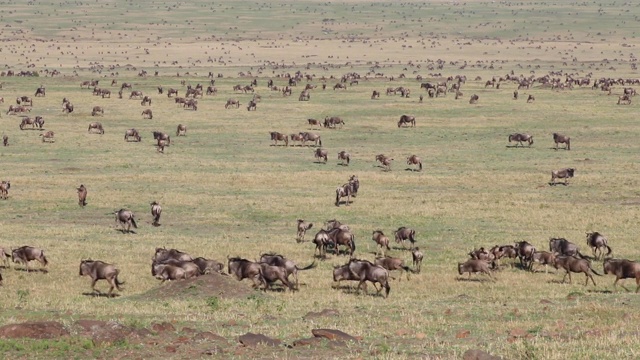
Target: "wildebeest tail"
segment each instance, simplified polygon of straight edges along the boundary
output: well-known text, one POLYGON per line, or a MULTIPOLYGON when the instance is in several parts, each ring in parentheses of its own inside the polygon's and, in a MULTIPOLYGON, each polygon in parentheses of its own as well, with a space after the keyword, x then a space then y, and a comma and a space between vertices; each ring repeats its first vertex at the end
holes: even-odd
POLYGON ((403 264, 402 269, 405 271, 409 273, 417 273, 416 271, 407 266, 404 266, 403 264))
POLYGON ((599 276, 603 276, 603 275, 599 273, 590 266, 592 265, 589 265, 590 269, 595 275, 599 276))
POLYGON ((134 228, 137 228, 137 225, 134 218, 134 217, 133 213, 130 219, 132 224, 134 228))
POLYGON ((340 195, 341 193, 341 188, 337 188, 336 191, 336 198, 335 205, 338 206, 339 206, 340 195))
POLYGON ((119 281, 118 277, 119 273, 119 270, 116 270, 115 281, 114 280, 117 289, 120 291, 122 291, 122 290, 121 286, 125 284, 124 280, 123 282, 119 281))
POLYGON ((387 281, 384 286, 385 290, 385 297, 386 299, 389 295, 390 291, 390 286, 388 281, 387 281))
POLYGON ((41 253, 42 259, 44 266, 47 266, 49 262, 44 253, 44 251, 41 253))
POLYGON ((409 240, 412 244, 416 242, 415 237, 415 230, 412 230, 410 233, 409 240))
POLYGON ((319 137, 318 142, 319 140, 319 145, 322 146, 322 141, 319 137))
POLYGON ((355 235, 353 234, 351 234, 350 243, 351 252, 350 250, 350 256, 354 256, 353 255, 356 249, 355 239, 355 235))
POLYGON ((299 268, 296 264, 296 268, 298 271, 302 271, 312 269, 316 267, 317 265, 315 261, 309 265, 305 267, 301 268, 299 268))
POLYGON ((610 255, 612 252, 612 250, 610 246, 606 245, 604 246, 606 247, 608 252, 607 253, 606 255, 610 255))

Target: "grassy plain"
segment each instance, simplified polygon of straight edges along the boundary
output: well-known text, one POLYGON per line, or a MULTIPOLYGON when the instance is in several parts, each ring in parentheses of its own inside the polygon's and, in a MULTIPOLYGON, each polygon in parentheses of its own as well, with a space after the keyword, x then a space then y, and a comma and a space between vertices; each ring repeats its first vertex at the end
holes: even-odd
MULTIPOLYGON (((29 320, 96 318, 142 327, 166 320, 232 338, 251 330, 288 341, 307 336, 312 327, 336 328, 362 337, 366 347, 345 347, 343 357, 458 359, 469 348, 480 348, 509 359, 637 358, 639 297, 610 287, 614 278, 597 278, 598 287, 584 287, 581 275, 571 285, 559 283, 562 273, 530 273, 511 267, 498 272, 496 282, 457 279, 456 265, 472 248, 527 240, 545 251, 548 237, 567 237, 587 253, 584 231, 600 231, 609 238, 615 256, 637 260, 640 252, 635 245, 640 199, 639 183, 637 105, 616 106, 619 85, 611 95, 586 87, 558 92, 538 85, 520 92, 520 100, 511 100, 516 84, 504 81, 499 89, 483 87, 485 80, 510 73, 541 76, 554 71, 577 76, 638 78, 635 62, 637 6, 622 2, 577 4, 526 1, 517 4, 471 1, 459 6, 446 2, 387 4, 356 1, 333 3, 311 1, 253 2, 236 1, 175 3, 114 1, 107 3, 8 2, 3 6, 0 60, 11 70, 60 70, 58 77, 2 77, 5 109, 17 96, 31 95, 40 84, 47 88, 46 98, 35 98, 32 114, 45 116, 45 128, 56 132, 56 143, 42 144, 37 130, 18 130, 19 117, 2 113, 0 131, 9 136, 10 146, 0 148, 1 180, 11 180, 10 199, 0 202, 0 245, 14 247, 27 244, 44 248, 52 264, 47 275, 3 269, 4 285, 0 290, 0 325, 29 320), (347 259, 333 256, 302 276, 299 293, 270 292, 268 298, 226 299, 221 293, 218 305, 187 294, 169 301, 148 299, 144 294, 160 285, 149 273, 150 258, 156 246, 174 247, 195 255, 223 260, 229 254, 255 259, 261 252, 276 251, 305 265, 312 260, 313 245, 295 243, 295 222, 299 217, 315 223, 309 239, 326 219, 338 218, 355 230, 358 257, 372 259, 375 247, 369 236, 375 228, 390 233, 401 225, 413 227, 426 257, 422 273, 393 284, 389 299, 332 288, 331 269, 347 259), (340 115, 347 124, 342 130, 318 130, 331 157, 327 164, 314 163, 313 148, 270 146, 268 133, 309 131, 306 119, 340 115), (300 85, 289 98, 265 87, 269 77, 280 87, 286 83, 279 75, 299 71, 315 75, 312 83, 320 85, 319 76, 337 76, 353 71, 371 76, 344 91, 330 90, 338 80, 327 80, 327 90, 313 89, 310 102, 297 102, 300 85), (76 276, 79 259, 90 257, 117 264, 127 285, 121 297, 113 299, 87 297, 89 279, 76 276), (215 81, 220 93, 199 100, 198 112, 184 110, 156 91, 158 85, 186 90, 179 82, 206 84, 208 71, 225 75, 215 81), (433 81, 459 74, 468 76, 463 98, 427 98, 415 75, 433 81), (117 88, 109 86, 112 77, 152 96, 153 120, 142 120, 139 100, 117 99, 117 88), (351 206, 334 207, 334 190, 354 173, 361 179, 361 191, 351 206), (111 213, 123 206, 135 211, 140 223, 136 235, 117 232, 111 213), (150 133, 156 129, 172 133, 179 122, 188 125, 187 137, 174 138, 164 154, 157 153, 150 133), (256 76, 262 100, 254 113, 245 110, 251 95, 232 92, 233 85, 249 83, 256 76), (548 186, 551 170, 563 167, 576 167, 576 177, 569 186, 548 186), (115 95, 103 100, 78 86, 82 80, 97 79, 115 95), (516 131, 535 135, 532 148, 507 148, 507 135, 516 131), (155 199, 165 207, 161 227, 152 227, 148 204, 155 199), (553 151, 552 132, 571 135, 572 151, 553 151), (302 320, 307 311, 338 308, 340 317, 302 320), (423 172, 407 171, 403 160, 412 153, 423 157, 423 172), (391 172, 384 172, 373 160, 379 152, 395 157, 391 172), (89 189, 88 207, 78 208, 75 187, 82 183, 89 189), (122 133, 133 126, 142 132, 142 143, 124 143, 122 133), (396 120, 404 113, 416 115, 417 127, 397 129, 396 120), (411 88, 411 98, 383 95, 388 86, 411 88), (344 149, 354 156, 349 167, 337 166, 336 153, 344 149), (62 97, 72 100, 77 111, 64 116, 59 110, 62 97), (90 121, 102 121, 105 135, 86 134, 90 121), (224 102, 234 96, 242 101, 241 109, 224 110, 224 102), (94 104, 105 107, 105 116, 97 119, 89 115, 94 104), (473 93, 481 97, 477 106, 467 103, 473 93), (372 90, 384 92, 379 100, 370 100, 372 90), (143 68, 151 74, 146 78, 135 76, 143 68), (524 101, 529 93, 537 98, 531 105, 524 101)), ((193 357, 185 351, 170 355, 134 345, 106 348, 64 338, 56 343, 16 340, 0 341, 8 357, 94 356, 193 357)), ((321 350, 256 349, 255 357, 326 357, 321 350)), ((396 249, 390 253, 410 261, 410 253, 396 249)))

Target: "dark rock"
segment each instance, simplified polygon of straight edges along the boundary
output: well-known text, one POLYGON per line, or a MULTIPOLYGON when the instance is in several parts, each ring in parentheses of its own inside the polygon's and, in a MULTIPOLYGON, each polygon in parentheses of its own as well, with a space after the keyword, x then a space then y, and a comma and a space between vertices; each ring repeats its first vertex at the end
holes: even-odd
POLYGON ((263 344, 271 346, 277 346, 281 344, 281 340, 277 339, 273 339, 266 336, 262 334, 254 334, 249 332, 243 335, 239 336, 238 341, 245 346, 249 346, 251 347, 256 346, 260 344, 263 344))
POLYGON ((172 332, 176 331, 175 327, 170 323, 166 322, 161 322, 163 323, 156 323, 152 325, 151 329, 156 332, 160 333, 165 332, 172 332))
POLYGON ((312 334, 316 337, 325 338, 331 340, 356 341, 359 340, 355 337, 350 335, 339 330, 331 329, 313 329, 312 334))
POLYGON ((63 336, 69 335, 69 331, 65 329, 61 323, 55 322, 28 322, 24 323, 7 325, 0 327, 0 338, 21 338, 44 339, 51 339, 63 336))
POLYGON ((195 341, 201 341, 205 340, 210 341, 219 341, 226 342, 225 338, 210 332, 201 332, 197 334, 196 334, 193 339, 195 341))

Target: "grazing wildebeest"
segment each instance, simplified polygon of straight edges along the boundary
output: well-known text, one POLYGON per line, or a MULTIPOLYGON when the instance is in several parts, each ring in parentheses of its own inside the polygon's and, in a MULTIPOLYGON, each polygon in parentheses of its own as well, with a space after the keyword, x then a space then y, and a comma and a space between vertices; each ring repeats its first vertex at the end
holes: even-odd
POLYGON ((157 145, 156 143, 157 149, 157 151, 160 153, 164 153, 164 149, 167 145, 168 147, 168 142, 166 140, 158 139, 157 140, 157 145))
POLYGON ((404 271, 407 275, 407 280, 411 279, 410 278, 411 269, 408 266, 404 265, 404 261, 401 259, 388 256, 381 257, 377 257, 374 261, 375 265, 381 266, 389 271, 389 274, 391 271, 398 270, 400 273, 399 280, 400 282, 404 271))
POLYGON ((339 125, 341 129, 342 127, 345 123, 341 118, 336 116, 331 116, 333 117, 325 117, 325 119, 323 125, 326 128, 330 128, 334 129, 335 127, 339 125))
POLYGON ((302 91, 299 96, 299 101, 309 101, 310 99, 310 91, 306 89, 302 91))
POLYGON ((305 132, 301 132, 303 133, 299 133, 303 136, 303 146, 306 146, 306 142, 309 141, 313 141, 316 147, 317 146, 322 146, 322 142, 321 137, 320 135, 313 133, 305 132))
POLYGON ((259 288, 263 283, 266 289, 266 284, 262 273, 262 269, 259 263, 252 262, 248 260, 235 257, 231 258, 227 257, 228 259, 228 273, 233 275, 239 281, 248 278, 252 280, 254 288, 259 288))
POLYGON ((379 294, 383 287, 385 290, 385 298, 387 298, 390 292, 389 277, 389 271, 381 266, 375 265, 367 261, 351 259, 349 263, 349 270, 353 276, 358 278, 360 281, 357 288, 357 292, 359 293, 361 287, 366 281, 370 281, 377 289, 376 283, 380 283, 381 287, 377 292, 379 294))
POLYGON ((509 134, 508 139, 509 143, 513 142, 511 141, 517 142, 519 143, 514 146, 518 148, 518 144, 524 147, 523 141, 528 142, 528 146, 530 146, 534 143, 532 135, 521 133, 519 133, 509 134))
POLYGON ((321 127, 323 126, 320 120, 308 118, 308 123, 311 127, 316 126, 321 127))
POLYGON ((8 137, 7 135, 3 135, 3 146, 8 146, 8 137))
POLYGON ((376 161, 380 162, 382 166, 383 166, 385 171, 389 171, 392 169, 390 168, 391 162, 395 159, 386 156, 383 154, 380 154, 376 155, 376 161))
POLYGON ((314 223, 308 223, 306 222, 302 219, 297 219, 297 235, 296 240, 299 242, 304 242, 304 237, 306 233, 306 231, 312 228, 313 224, 314 223))
POLYGON ((403 247, 404 249, 405 247, 405 241, 407 240, 412 244, 416 243, 415 236, 415 230, 404 226, 399 228, 394 232, 394 234, 396 243, 401 243, 403 247))
MULTIPOLYGON (((603 263, 604 274, 612 274, 616 276, 616 279, 614 283, 614 289, 616 288, 617 284, 620 279, 635 278, 637 286, 635 291, 637 294, 640 289, 640 263, 624 259, 605 259, 603 263)), ((624 289, 628 291, 628 289, 623 285, 621 285, 624 289)))
POLYGON ((96 131, 100 134, 104 134, 104 132, 103 125, 99 122, 93 122, 89 124, 88 128, 88 132, 91 133, 93 129, 94 130, 98 130, 96 131))
POLYGON ((111 91, 108 89, 101 89, 100 92, 101 97, 104 98, 110 98, 111 94, 111 91))
POLYGON ((11 181, 2 181, 0 184, 0 198, 5 199, 5 201, 8 197, 8 190, 9 190, 11 185, 10 182, 11 181))
POLYGON ((535 101, 535 97, 533 95, 529 95, 527 99, 527 103, 533 103, 535 101))
POLYGON ((181 267, 173 265, 152 263, 152 276, 162 280, 161 283, 163 283, 167 280, 174 280, 187 279, 187 271, 181 267))
MULTIPOLYGON (((305 267, 300 268, 294 261, 288 259, 281 255, 272 253, 261 254, 260 261, 261 263, 265 263, 272 266, 276 266, 284 269, 285 273, 285 278, 288 280, 289 275, 293 274, 295 282, 295 286, 297 289, 299 284, 298 275, 298 271, 303 271, 315 268, 316 266, 315 260, 309 265, 305 267)), ((264 268, 263 269, 263 276, 266 278, 264 268)))
POLYGON ((36 116, 35 118, 25 117, 23 117, 19 126, 20 130, 24 130, 25 126, 30 125, 32 126, 32 130, 34 128, 38 128, 42 129, 42 128, 44 124, 44 119, 40 116, 36 116))
POLYGON ((336 85, 334 85, 333 90, 340 89, 346 90, 347 89, 347 85, 343 83, 336 83, 336 85))
POLYGON ((556 184, 555 179, 565 179, 564 185, 568 185, 568 180, 569 178, 573 178, 574 176, 575 169, 573 168, 563 168, 565 169, 556 170, 552 171, 552 176, 550 184, 554 185, 556 184))
POLYGON ((144 96, 141 102, 141 106, 150 105, 151 105, 152 101, 150 97, 148 96, 144 96))
POLYGON ((411 155, 411 156, 407 158, 407 164, 410 165, 418 165, 418 171, 421 171, 422 169, 422 163, 420 157, 419 157, 415 155, 411 155))
POLYGON ((46 96, 46 91, 45 87, 41 86, 38 88, 37 88, 34 96, 39 97, 41 96, 44 97, 46 96))
POLYGON ((169 98, 173 96, 178 96, 178 91, 177 89, 169 88, 167 91, 167 97, 169 98))
POLYGON ((166 133, 159 131, 153 131, 153 134, 154 140, 159 140, 157 141, 163 140, 161 141, 166 141, 167 146, 169 146, 171 142, 170 140, 170 136, 166 133))
POLYGON ((74 105, 69 102, 65 102, 63 105, 62 113, 70 113, 74 111, 74 105))
POLYGON ((463 275, 466 271, 469 275, 469 279, 471 277, 471 273, 483 273, 489 276, 493 280, 495 280, 492 275, 490 269, 490 263, 484 260, 473 259, 469 259, 464 263, 458 263, 458 271, 459 275, 463 275))
POLYGON ((554 252, 538 251, 533 253, 531 261, 530 271, 535 272, 533 264, 537 263, 545 266, 545 273, 549 272, 548 271, 548 265, 554 266, 556 256, 554 252))
POLYGON ((16 100, 17 105, 33 106, 33 102, 31 98, 27 96, 20 96, 22 97, 18 97, 16 100))
POLYGON ((480 97, 476 94, 475 94, 473 95, 472 95, 469 101, 470 104, 476 104, 478 102, 479 98, 480 97))
POLYGON ((555 148, 557 151, 558 147, 559 142, 560 143, 564 143, 566 144, 565 147, 566 150, 570 150, 570 137, 556 133, 553 133, 553 137, 555 144, 555 148))
POLYGON ((143 93, 141 91, 135 90, 137 91, 132 91, 130 94, 129 99, 139 99, 143 98, 143 93))
POLYGON ((91 114, 92 116, 96 116, 98 114, 104 115, 104 109, 100 106, 94 106, 91 114))
POLYGON ((129 210, 123 209, 114 212, 115 216, 115 221, 121 225, 123 229, 123 232, 129 233, 131 226, 137 229, 137 225, 135 221, 133 212, 129 210))
POLYGON ((591 248, 595 258, 598 259, 602 256, 607 256, 611 254, 612 250, 608 245, 608 239, 598 232, 593 232, 589 233, 586 233, 586 241, 590 248, 591 248), (607 254, 603 254, 602 248, 607 248, 607 254), (598 255, 598 251, 601 253, 598 255))
POLYGON ((176 135, 177 136, 186 136, 187 129, 186 125, 180 124, 177 126, 176 135))
POLYGON ((343 150, 338 153, 338 160, 342 161, 341 162, 340 165, 347 166, 349 165, 350 161, 350 154, 347 152, 343 150), (346 160, 346 165, 345 163, 346 160))
POLYGON ((257 105, 255 101, 254 100, 250 100, 248 104, 247 109, 249 111, 255 111, 257 107, 257 105))
POLYGON ((288 136, 285 134, 284 134, 277 132, 270 132, 271 141, 272 139, 274 142, 273 146, 277 146, 278 141, 284 141, 286 147, 287 145, 288 147, 288 136))
POLYGON ((169 259, 186 262, 193 261, 192 256, 184 252, 180 251, 176 249, 167 249, 164 247, 162 248, 156 248, 152 261, 159 263, 163 263, 169 259))
POLYGON ((45 133, 40 135, 42 138, 42 142, 55 142, 54 136, 54 132, 52 131, 48 131, 45 133))
POLYGON ((380 92, 375 90, 373 90, 371 97, 371 99, 379 99, 380 96, 380 92))
POLYGON ((335 206, 339 206, 340 199, 344 197, 348 197, 345 203, 345 205, 349 206, 351 196, 356 196, 353 194, 357 192, 357 188, 355 182, 351 181, 347 182, 349 183, 343 184, 343 185, 336 188, 336 197, 335 206))
POLYGON ((78 204, 83 207, 86 206, 87 191, 86 187, 82 184, 77 188, 78 200, 78 204))
POLYGON ((136 141, 139 142, 141 141, 141 137, 138 132, 135 128, 131 128, 133 129, 130 129, 125 132, 124 139, 125 141, 129 141, 129 138, 133 138, 135 142, 136 141))
POLYGON ((231 106, 235 105, 237 109, 238 107, 239 109, 240 103, 237 99, 228 99, 225 105, 225 109, 227 109, 231 106))
POLYGON ((531 269, 533 255, 536 251, 535 247, 531 244, 526 241, 515 242, 515 247, 517 250, 517 254, 523 269, 531 269))
POLYGON ((224 264, 220 263, 215 260, 208 259, 201 257, 193 259, 193 263, 197 265, 200 271, 201 275, 207 274, 215 272, 222 274, 224 269, 224 264))
POLYGON ((154 201, 150 203, 151 209, 151 213, 153 217, 153 221, 152 225, 155 226, 160 226, 159 221, 162 212, 162 208, 160 204, 158 202, 154 201))
POLYGON ((143 117, 143 119, 153 119, 153 114, 151 109, 144 109, 141 114, 143 117))
POLYGON ((372 234, 372 240, 377 244, 376 249, 376 255, 378 255, 379 250, 383 257, 385 254, 385 247, 387 251, 388 250, 391 250, 389 246, 389 238, 380 230, 375 230, 372 234))
POLYGON ((206 90, 206 95, 215 95, 217 92, 217 88, 213 86, 208 86, 206 90))
POLYGON ((105 280, 111 285, 107 296, 111 296, 114 288, 121 292, 123 290, 120 286, 125 284, 118 280, 119 270, 114 265, 106 263, 102 261, 94 260, 88 260, 81 260, 79 268, 79 276, 91 276, 91 285, 92 291, 100 293, 95 287, 96 282, 99 280, 105 280))
POLYGON ((412 259, 415 273, 420 273, 421 269, 421 264, 424 256, 422 252, 423 251, 420 251, 418 247, 417 247, 412 250, 412 259))
POLYGON ((33 260, 39 261, 42 267, 46 267, 48 264, 48 260, 45 255, 43 250, 34 247, 28 246, 22 246, 22 247, 12 250, 11 258, 14 263, 21 263, 25 265, 28 272, 29 270, 29 262, 33 260))
POLYGON ((549 238, 549 251, 555 252, 560 255, 571 256, 575 256, 581 258, 585 258, 580 252, 577 245, 563 238, 549 238))
POLYGON ((585 273, 586 277, 585 286, 589 285, 588 284, 588 280, 591 279, 595 287, 596 284, 591 273, 601 276, 601 275, 591 268, 591 263, 587 260, 578 258, 571 256, 560 255, 556 257, 554 266, 556 269, 563 268, 566 272, 563 278, 562 282, 564 283, 566 277, 569 276, 569 283, 573 282, 572 281, 571 276, 571 272, 580 273, 585 273))
POLYGON ((406 114, 401 116, 397 124, 397 125, 399 128, 403 125, 407 126, 410 125, 412 126, 410 127, 415 127, 416 123, 415 118, 415 116, 407 115, 406 114))
POLYGON ((631 98, 630 96, 625 94, 626 95, 623 95, 619 96, 617 103, 619 105, 630 105, 631 103, 631 98))

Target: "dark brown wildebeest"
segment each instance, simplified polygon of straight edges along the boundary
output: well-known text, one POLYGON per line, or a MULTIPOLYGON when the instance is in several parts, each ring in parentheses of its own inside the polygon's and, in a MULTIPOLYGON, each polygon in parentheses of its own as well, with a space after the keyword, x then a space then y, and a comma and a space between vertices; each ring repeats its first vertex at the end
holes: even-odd
POLYGON ((77 188, 78 202, 79 206, 83 207, 87 205, 86 201, 87 195, 87 191, 86 187, 82 184, 77 188))
POLYGON ((36 128, 40 128, 41 130, 44 123, 44 119, 40 116, 36 116, 35 118, 25 117, 23 117, 19 127, 23 131, 25 126, 30 125, 32 126, 32 129, 36 128))
POLYGON ((346 90, 347 89, 347 85, 343 83, 336 83, 336 85, 334 85, 333 90, 340 89, 346 90))
POLYGON ((307 230, 311 229, 313 225, 313 223, 308 223, 306 222, 302 219, 297 219, 297 236, 296 238, 297 242, 304 242, 304 238, 307 230))
POLYGON ((338 160, 342 161, 341 162, 340 165, 347 166, 349 165, 350 161, 350 154, 347 152, 343 150, 338 153, 338 160), (346 160, 346 165, 345 163, 346 160))
POLYGON ((8 197, 8 190, 9 190, 11 186, 10 181, 2 181, 0 184, 0 198, 4 199, 5 201, 8 197))
POLYGON ((103 125, 99 122, 93 122, 89 124, 88 129, 88 133, 91 133, 93 129, 94 130, 98 130, 96 131, 100 134, 104 134, 104 132, 103 125))
POLYGON ((607 256, 611 254, 612 250, 608 245, 608 239, 598 232, 593 232, 591 233, 586 233, 586 241, 589 246, 592 250, 592 252, 595 258, 598 259, 602 256, 607 256), (607 254, 603 254, 602 248, 607 248, 607 254), (600 254, 597 254, 599 250, 600 254))
POLYGON ((148 96, 144 96, 141 102, 142 107, 143 106, 148 105, 150 106, 152 102, 151 98, 148 96))
POLYGON ((186 125, 180 124, 177 126, 176 135, 177 136, 186 136, 187 129, 186 125))
POLYGON ((169 88, 167 91, 167 97, 169 98, 173 96, 178 96, 178 91, 177 89, 169 88))
POLYGON ((222 274, 224 269, 224 264, 220 263, 215 260, 208 259, 201 257, 193 259, 193 263, 197 265, 200 271, 201 275, 207 274, 215 272, 222 274))
POLYGON ((129 210, 123 209, 114 212, 115 216, 115 222, 120 224, 123 228, 122 232, 127 233, 131 232, 130 229, 132 225, 135 228, 137 228, 137 224, 136 224, 133 212, 129 210))
POLYGON ((299 101, 309 101, 310 99, 310 91, 308 90, 304 90, 300 93, 299 97, 299 101))
POLYGON ((286 147, 287 145, 288 147, 288 139, 287 135, 277 132, 270 132, 270 136, 272 141, 274 141, 274 142, 273 146, 277 146, 278 141, 284 141, 286 147))
POLYGON ((514 89, 513 96, 513 100, 517 100, 519 95, 519 93, 517 89, 515 91, 514 89))
POLYGON ((3 135, 3 146, 8 146, 8 137, 7 135, 3 135))
POLYGON ((62 112, 67 114, 73 112, 74 110, 74 105, 67 101, 63 105, 62 112))
MULTIPOLYGON (((339 254, 339 245, 345 246, 349 249, 349 253, 352 258, 356 248, 355 239, 355 235, 348 230, 343 229, 339 228, 335 228, 328 231, 325 231, 327 236, 327 240, 328 244, 332 244, 334 249, 335 254, 339 254)), ((319 233, 323 231, 322 229, 319 233)), ((318 236, 318 234, 315 235, 318 236)))
POLYGON ((164 90, 162 86, 157 86, 158 95, 159 93, 160 95, 163 94, 164 90))
POLYGON ((54 135, 55 135, 53 131, 48 131, 45 133, 40 135, 42 138, 42 142, 51 142, 49 143, 55 142, 54 135))
POLYGON ((206 95, 213 95, 217 94, 217 88, 213 86, 208 86, 206 90, 206 95))
POLYGON ((586 278, 585 285, 586 287, 588 284, 588 280, 591 279, 595 287, 596 284, 593 278, 592 273, 600 276, 602 275, 593 270, 589 261, 585 259, 581 259, 571 256, 567 256, 561 255, 556 257, 554 265, 555 269, 563 268, 566 272, 563 278, 562 282, 563 284, 568 274, 570 284, 572 281, 571 276, 571 272, 580 273, 585 273, 586 278))
POLYGON ((292 141, 292 146, 296 146, 295 145, 293 142, 297 142, 296 141, 300 143, 300 146, 302 146, 302 143, 304 139, 303 135, 300 133, 296 134, 291 134, 290 137, 291 141, 292 141))
POLYGON ((535 247, 531 244, 526 241, 515 242, 515 247, 517 251, 517 254, 523 269, 530 269, 532 264, 532 259, 533 255, 536 251, 535 247))
POLYGON ((575 169, 573 168, 563 168, 565 169, 556 170, 552 171, 552 177, 550 183, 551 185, 555 185, 556 183, 555 179, 565 179, 564 185, 568 185, 568 180, 569 178, 573 178, 574 176, 575 169))
POLYGON ((121 286, 125 283, 118 280, 119 270, 114 265, 106 263, 102 261, 94 260, 81 260, 79 268, 79 276, 91 276, 91 286, 92 292, 101 293, 95 287, 97 280, 105 280, 111 285, 108 293, 109 298, 112 294, 114 288, 121 292, 122 290, 121 286))
POLYGON ((323 126, 320 120, 310 118, 308 119, 308 123, 313 129, 313 126, 321 127, 323 126))
POLYGON ((314 257, 317 250, 318 256, 322 258, 326 258, 326 251, 327 247, 331 241, 329 238, 328 231, 324 229, 320 229, 319 233, 316 233, 312 241, 316 247, 315 246, 314 253, 314 257))
POLYGON ((325 128, 329 128, 334 129, 339 125, 341 129, 342 127, 345 123, 341 118, 336 116, 331 116, 333 117, 325 117, 325 119, 323 125, 325 128))
POLYGON ((247 109, 249 111, 255 111, 257 108, 257 103, 252 100, 250 100, 248 104, 247 109))
POLYGON ((150 203, 151 209, 151 213, 153 217, 153 220, 152 225, 155 226, 160 226, 159 221, 162 212, 162 208, 160 204, 158 202, 154 201, 150 203))
POLYGON ((159 263, 163 263, 169 259, 186 262, 193 261, 192 256, 184 252, 180 251, 176 249, 167 249, 164 247, 162 248, 156 248, 152 261, 159 263))
POLYGON ((248 278, 252 280, 254 288, 259 288, 263 283, 266 289, 266 284, 262 273, 262 269, 259 263, 252 262, 248 260, 236 257, 231 258, 227 257, 228 259, 228 273, 233 276, 239 281, 248 278))
POLYGON ((140 136, 138 131, 134 128, 130 129, 125 132, 124 139, 125 141, 129 141, 129 138, 133 138, 134 140, 135 141, 140 142, 141 140, 141 136, 140 136))
POLYGON ((376 161, 380 162, 386 172, 391 170, 390 164, 391 166, 391 161, 395 160, 394 159, 386 156, 383 154, 379 154, 377 155, 376 156, 376 161))
POLYGON ((556 133, 553 133, 553 138, 555 143, 555 147, 556 151, 558 149, 558 145, 559 143, 563 143, 566 144, 565 147, 566 150, 570 150, 570 137, 556 133))
POLYGON ((153 131, 153 136, 154 140, 158 140, 159 141, 161 140, 166 141, 166 145, 169 146, 171 142, 170 137, 168 134, 160 131, 153 131))
POLYGON ((110 98, 111 94, 111 91, 107 89, 101 89, 100 92, 101 97, 104 98, 110 98))
POLYGON ((411 166, 412 165, 418 165, 418 171, 422 171, 422 163, 420 157, 419 157, 415 155, 411 155, 411 156, 407 158, 407 164, 411 166))
POLYGON ((535 101, 535 97, 533 95, 529 95, 527 99, 527 103, 533 103, 535 101))
POLYGON ((371 99, 379 99, 380 96, 380 92, 375 90, 373 90, 371 97, 371 99))
POLYGON ((524 147, 524 146, 523 142, 527 142, 529 147, 534 143, 533 136, 528 134, 522 133, 515 133, 509 135, 508 138, 509 144, 513 141, 519 143, 514 146, 518 148, 518 144, 524 147))
POLYGON ((167 145, 168 147, 168 142, 166 140, 158 139, 157 140, 157 145, 156 143, 157 149, 157 151, 160 153, 164 153, 164 149, 167 145))
POLYGON ((552 252, 541 251, 537 251, 533 253, 531 261, 530 271, 535 272, 534 265, 536 263, 540 264, 545 266, 545 273, 549 272, 548 271, 548 265, 554 266, 555 262, 556 255, 552 252))
POLYGON ((475 259, 470 259, 463 263, 458 263, 458 271, 459 275, 463 275, 465 272, 469 274, 469 278, 471 277, 471 273, 483 273, 489 276, 493 280, 495 280, 492 275, 490 269, 490 265, 487 261, 475 259))
POLYGON ((361 286, 367 281, 371 282, 377 290, 377 283, 381 285, 381 287, 377 292, 379 294, 383 287, 385 290, 385 298, 387 298, 390 292, 389 277, 389 271, 381 266, 375 265, 367 261, 351 259, 348 265, 350 271, 352 275, 360 280, 357 289, 357 293, 359 293, 361 286))
POLYGON ((137 91, 132 91, 130 94, 129 99, 142 99, 143 97, 143 93, 141 91, 135 90, 137 91))
POLYGON ((174 280, 187 279, 187 271, 182 268, 178 266, 173 265, 165 264, 152 263, 152 276, 163 281, 160 282, 163 283, 167 280, 174 280))
POLYGON ((408 266, 404 265, 404 261, 401 259, 388 256, 378 257, 373 261, 375 265, 381 266, 389 271, 389 272, 397 270, 400 272, 399 280, 400 282, 404 271, 407 275, 407 280, 411 279, 410 278, 411 269, 408 266))
POLYGON ((480 97, 476 94, 475 94, 471 96, 469 102, 471 104, 476 104, 478 102, 479 98, 480 97))
POLYGON ((394 234, 396 243, 401 243, 404 249, 405 247, 405 241, 408 240, 411 244, 415 244, 416 240, 415 239, 415 230, 404 226, 399 228, 394 232, 394 234))
POLYGON ((345 203, 346 206, 349 206, 351 196, 355 196, 354 194, 355 192, 356 194, 357 190, 355 183, 351 181, 347 182, 349 183, 343 184, 343 185, 336 188, 336 195, 335 206, 339 206, 341 198, 346 197, 347 199, 345 203))
POLYGON ((411 125, 411 127, 415 127, 416 123, 415 118, 415 116, 407 115, 406 114, 401 116, 397 124, 398 128, 399 128, 404 125, 406 126, 411 125))
POLYGON ((626 95, 623 95, 619 96, 617 103, 619 105, 630 105, 631 103, 631 98, 630 96, 625 94, 626 95))
POLYGON ((229 109, 228 108, 235 105, 237 109, 238 107, 239 109, 240 103, 237 99, 228 99, 225 105, 225 109, 229 109))
POLYGON ((421 264, 424 256, 422 252, 423 251, 420 251, 418 247, 417 247, 412 250, 412 259, 414 268, 416 273, 420 273, 421 269, 421 264))
POLYGON ((34 247, 28 246, 22 246, 22 247, 12 250, 11 258, 14 263, 20 263, 25 265, 28 272, 29 270, 29 262, 33 260, 39 261, 42 267, 46 267, 48 264, 48 260, 45 255, 43 250, 34 247))
MULTIPOLYGON (((344 280, 349 281, 358 281, 361 279, 357 275, 353 274, 349 269, 349 263, 341 266, 333 266, 333 281, 338 283, 337 286, 340 287, 340 282, 344 280)), ((366 282, 365 285, 365 292, 366 290, 366 282)))
POLYGON ((321 136, 318 134, 307 132, 303 132, 299 133, 303 136, 303 146, 306 146, 306 142, 309 141, 313 141, 316 147, 317 146, 322 146, 322 143, 321 136))
POLYGON ((585 258, 580 252, 577 245, 563 238, 549 238, 549 251, 557 253, 560 255, 569 256, 575 256, 581 258, 585 258))
POLYGON ((111 86, 115 86, 117 85, 117 81, 116 79, 112 79, 111 86))
MULTIPOLYGON (((299 284, 298 275, 298 271, 303 271, 315 268, 316 266, 315 260, 309 265, 305 267, 300 268, 294 261, 288 259, 281 255, 272 253, 268 253, 266 254, 262 254, 260 258, 260 262, 265 263, 271 266, 276 266, 284 269, 285 273, 285 277, 288 281, 289 276, 293 274, 295 282, 295 287, 298 288, 299 284)), ((263 277, 265 274, 264 267, 263 269, 263 277)), ((265 275, 265 280, 267 277, 265 275)))
POLYGON ((144 109, 141 114, 143 117, 143 119, 153 119, 153 114, 151 109, 144 109))
POLYGON ((91 114, 92 116, 96 116, 98 114, 104 115, 104 109, 100 106, 94 106, 91 114))
POLYGON ((46 91, 45 87, 41 86, 38 88, 37 88, 34 96, 39 97, 41 96, 44 97, 46 96, 46 91))
MULTIPOLYGON (((603 265, 604 270, 604 274, 612 274, 616 276, 616 279, 614 283, 614 289, 616 288, 617 284, 620 279, 635 278, 637 286, 635 291, 637 294, 640 289, 640 263, 624 259, 605 259, 603 265)), ((626 290, 629 291, 624 285, 620 285, 626 290)))
POLYGON ((389 246, 389 238, 380 230, 375 230, 372 234, 372 240, 377 244, 376 249, 376 255, 377 257, 378 253, 379 250, 383 257, 385 254, 385 247, 387 251, 388 250, 391 250, 389 246))
POLYGON ((33 99, 27 96, 20 96, 22 97, 17 97, 16 100, 17 105, 32 106, 33 106, 33 99))

